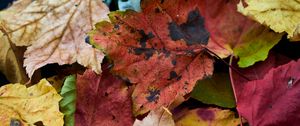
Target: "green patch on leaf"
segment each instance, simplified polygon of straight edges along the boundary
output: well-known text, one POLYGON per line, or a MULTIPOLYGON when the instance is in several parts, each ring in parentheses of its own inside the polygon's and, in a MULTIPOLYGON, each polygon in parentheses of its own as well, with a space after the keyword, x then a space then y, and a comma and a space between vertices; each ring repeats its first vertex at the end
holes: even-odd
POLYGON ((75 122, 75 118, 76 102, 76 76, 74 75, 70 75, 65 79, 64 84, 61 90, 61 91, 60 95, 64 98, 60 101, 60 107, 61 111, 64 115, 64 120, 65 126, 74 126, 75 122))
POLYGON ((191 94, 191 97, 196 99, 204 103, 209 104, 214 104, 223 107, 229 108, 233 108, 237 105, 235 105, 235 101, 233 91, 231 86, 229 74, 225 73, 215 73, 211 78, 207 78, 203 80, 198 81, 196 86, 191 94))
POLYGON ((267 58, 269 50, 273 47, 279 42, 283 35, 282 33, 280 34, 276 33, 268 28, 260 25, 254 25, 248 32, 242 35, 241 40, 243 42, 233 49, 234 53, 234 55, 239 57, 238 65, 242 68, 248 67, 259 61, 263 61, 267 58))

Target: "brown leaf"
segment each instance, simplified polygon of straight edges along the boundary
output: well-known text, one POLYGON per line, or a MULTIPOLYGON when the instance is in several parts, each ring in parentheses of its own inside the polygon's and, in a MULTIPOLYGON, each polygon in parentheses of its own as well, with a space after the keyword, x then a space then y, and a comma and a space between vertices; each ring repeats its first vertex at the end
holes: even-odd
POLYGON ((172 114, 167 109, 162 107, 163 108, 156 109, 158 110, 152 110, 143 120, 139 120, 137 118, 133 126, 175 126, 175 123, 172 117, 172 114))
POLYGON ((97 73, 101 73, 101 64, 103 57, 103 53, 94 49, 88 44, 84 42, 86 34, 93 26, 98 21, 107 18, 108 9, 102 1, 88 0, 33 0, 35 1, 27 0, 19 0, 13 4, 10 8, 4 11, 0 12, 0 21, 5 25, 0 28, 4 29, 9 37, 9 40, 18 46, 29 46, 26 51, 24 65, 30 78, 32 76, 35 70, 47 64, 53 63, 64 64, 71 64, 77 61, 80 64, 92 68, 97 73))

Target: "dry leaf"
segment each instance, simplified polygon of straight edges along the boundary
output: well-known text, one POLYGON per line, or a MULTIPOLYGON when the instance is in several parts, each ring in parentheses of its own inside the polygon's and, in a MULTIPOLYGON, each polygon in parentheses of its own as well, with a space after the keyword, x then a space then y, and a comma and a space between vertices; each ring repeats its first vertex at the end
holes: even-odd
POLYGON ((136 119, 134 125, 132 126, 175 126, 174 119, 173 121, 172 115, 168 109, 161 107, 163 108, 156 109, 158 110, 153 110, 142 120, 140 120, 136 119))
POLYGON ((85 43, 85 37, 87 32, 91 30, 93 26, 96 22, 107 18, 108 9, 102 1, 88 0, 33 0, 35 1, 27 0, 19 0, 13 4, 10 8, 4 11, 0 12, 0 21, 4 24, 0 28, 9 36, 9 40, 18 46, 28 46, 25 56, 24 66, 26 66, 26 71, 31 78, 35 70, 47 64, 53 63, 64 64, 71 64, 77 61, 81 65, 92 68, 97 73, 101 73, 101 63, 104 56, 103 53, 97 50, 93 49, 91 45, 85 43))
POLYGON ((242 0, 238 5, 238 11, 245 15, 250 17, 262 24, 264 24, 268 26, 273 30, 276 32, 284 32, 288 33, 288 38, 290 38, 293 40, 300 40, 300 12, 299 14, 300 5, 299 0, 242 0), (245 7, 243 6, 242 1, 244 1, 248 5, 245 7))
POLYGON ((21 49, 17 47, 8 41, 7 37, 2 33, 0 31, 0 72, 2 72, 10 82, 15 83, 24 83, 28 81, 27 74, 26 76, 25 70, 22 66, 22 60, 21 60, 23 56, 24 50, 21 49))
POLYGON ((63 114, 59 110, 59 102, 61 99, 61 97, 56 91, 49 83, 49 82, 44 79, 37 84, 28 88, 20 83, 14 84, 10 84, 0 87, 0 116, 1 114, 0 124, 10 124, 13 118, 16 121, 20 121, 20 123, 26 122, 28 125, 32 125, 37 122, 41 121, 44 125, 49 126, 62 126, 64 122, 63 121, 63 114))

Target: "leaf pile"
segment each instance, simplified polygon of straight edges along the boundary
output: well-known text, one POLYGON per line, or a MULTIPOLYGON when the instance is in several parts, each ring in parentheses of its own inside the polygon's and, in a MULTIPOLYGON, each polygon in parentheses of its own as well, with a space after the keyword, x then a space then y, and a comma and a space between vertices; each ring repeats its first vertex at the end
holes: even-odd
POLYGON ((109 7, 99 0, 17 0, 8 8, 0 11, 0 85, 0 120, 0 124, 6 125, 89 126, 233 126, 244 125, 258 126, 281 125, 298 126, 300 120, 299 79, 300 75, 299 34, 299 2, 290 0, 285 1, 251 0, 135 0, 126 1, 120 0, 104 1, 109 7), (15 84, 1 83, 8 81, 15 84), (119 10, 114 9, 119 6, 119 10))

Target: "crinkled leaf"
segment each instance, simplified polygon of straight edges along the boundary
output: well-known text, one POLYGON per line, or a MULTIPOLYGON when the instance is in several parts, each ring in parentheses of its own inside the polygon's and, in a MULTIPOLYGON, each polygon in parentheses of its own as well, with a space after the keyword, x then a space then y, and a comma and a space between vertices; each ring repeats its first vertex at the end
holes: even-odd
POLYGON ((80 64, 92 68, 95 72, 100 73, 101 71, 101 64, 103 57, 103 53, 97 50, 93 49, 91 45, 85 43, 86 33, 91 30, 96 21, 107 18, 108 9, 102 1, 90 0, 46 0, 18 0, 8 9, 0 12, 0 21, 4 24, 0 27, 6 33, 10 41, 18 46, 29 46, 24 54, 25 58, 24 62, 24 66, 26 66, 26 71, 31 78, 35 70, 47 64, 53 63, 64 64, 71 64, 77 61, 80 64))
POLYGON ((132 126, 133 122, 132 108, 130 96, 128 87, 125 84, 125 82, 115 77, 107 71, 103 71, 102 75, 98 75, 91 70, 87 70, 83 75, 78 75, 76 84, 77 96, 75 118, 76 122, 75 123, 76 126, 132 126))
POLYGON ((160 108, 156 110, 152 110, 143 120, 140 120, 136 119, 133 126, 175 126, 175 123, 172 117, 172 113, 171 113, 165 108, 160 108))
POLYGON ((288 38, 290 38, 294 40, 300 40, 299 30, 300 20, 300 5, 299 1, 295 0, 242 0, 241 1, 238 5, 238 11, 245 15, 250 17, 262 24, 264 24, 268 26, 273 30, 276 32, 284 32, 288 33, 288 38), (242 5, 242 1, 243 1, 248 5, 246 6, 242 5))
POLYGON ((209 104, 213 104, 224 107, 233 108, 235 107, 235 100, 232 89, 231 85, 230 80, 229 74, 223 73, 215 73, 211 78, 207 78, 203 80, 198 81, 197 84, 191 94, 191 97, 196 99, 204 103, 209 104))
MULTIPOLYGON (((239 70, 243 76, 240 75, 233 71, 231 71, 231 74, 237 97, 237 109, 241 115, 247 119, 252 126, 271 125, 281 126, 282 125, 297 126, 300 122, 300 118, 299 114, 300 110, 299 93, 300 93, 299 80, 300 61, 294 61, 279 55, 274 55, 273 52, 266 61, 256 64, 246 69, 239 69, 239 70), (248 80, 243 77, 244 75, 248 80)), ((237 62, 233 62, 233 66, 235 66, 237 62)))
MULTIPOLYGON (((96 25, 97 30, 93 31, 91 37, 92 41, 96 47, 103 50, 114 63, 112 72, 117 74, 128 80, 136 86, 132 96, 134 103, 134 110, 135 114, 141 114, 153 109, 171 104, 176 97, 185 95, 192 90, 197 80, 201 79, 206 76, 211 75, 213 70, 213 62, 210 56, 203 51, 203 46, 208 42, 209 34, 203 26, 203 20, 196 5, 190 2, 186 2, 178 5, 179 11, 182 11, 182 16, 177 17, 173 15, 168 15, 168 11, 174 9, 175 5, 169 6, 173 1, 167 0, 161 5, 159 1, 145 0, 141 4, 143 11, 140 13, 132 11, 110 13, 111 22, 101 22, 96 25)), ((176 6, 178 1, 174 1, 176 6)))
POLYGON ((61 97, 56 91, 49 83, 47 80, 43 79, 37 84, 28 88, 23 85, 18 83, 14 84, 10 84, 0 87, 0 115, 1 119, 0 120, 0 124, 7 124, 9 125, 12 120, 16 118, 15 122, 25 123, 25 121, 27 125, 32 125, 37 122, 41 121, 44 125, 51 126, 63 126, 64 123, 63 118, 63 114, 59 110, 59 102, 61 99, 61 97))
POLYGON ((224 110, 216 108, 198 108, 196 109, 190 110, 185 113, 179 120, 176 120, 176 126, 238 126, 240 123, 240 119, 235 117, 235 113, 229 110, 224 110))
POLYGON ((75 75, 71 75, 67 77, 66 78, 62 88, 60 94, 63 98, 60 102, 60 109, 63 114, 64 114, 64 118, 65 126, 74 126, 75 124, 75 119, 76 101, 76 77, 75 75))
POLYGON ((11 43, 9 41, 6 35, 0 32, 0 72, 4 74, 9 81, 13 83, 26 83, 28 80, 25 70, 22 66, 23 66, 23 60, 22 62, 23 56, 23 54, 25 50, 19 47, 17 47, 11 43))

